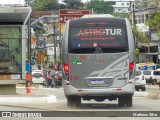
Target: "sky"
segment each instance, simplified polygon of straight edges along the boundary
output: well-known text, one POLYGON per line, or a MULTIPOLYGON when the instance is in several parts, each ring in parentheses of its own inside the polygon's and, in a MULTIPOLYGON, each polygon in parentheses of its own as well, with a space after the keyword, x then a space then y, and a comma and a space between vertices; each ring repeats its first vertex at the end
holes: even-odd
MULTIPOLYGON (((91 1, 89 0, 82 0, 83 3, 84 1, 84 3, 88 1, 91 1)), ((61 1, 63 1, 63 0, 59 0, 61 4, 61 1)))
POLYGON ((24 4, 24 0, 0 0, 0 4, 24 4))
MULTIPOLYGON (((24 0, 0 0, 0 4, 24 4, 24 0)), ((87 0, 82 0, 82 2, 87 2, 87 0)), ((63 0, 58 0, 61 1, 63 0)))

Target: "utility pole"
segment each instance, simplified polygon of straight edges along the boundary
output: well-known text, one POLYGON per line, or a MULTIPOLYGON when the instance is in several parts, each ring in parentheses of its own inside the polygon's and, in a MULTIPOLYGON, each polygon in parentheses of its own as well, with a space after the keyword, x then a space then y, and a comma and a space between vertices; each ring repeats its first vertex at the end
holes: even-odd
POLYGON ((135 28, 136 26, 135 13, 135 6, 134 1, 130 1, 130 5, 132 13, 132 21, 133 19, 132 24, 135 28))
POLYGON ((134 27, 136 27, 136 23, 135 16, 135 3, 133 1, 133 21, 134 27))
MULTIPOLYGON (((31 18, 29 16, 28 23, 28 59, 30 67, 30 72, 29 70, 30 74, 32 72, 31 59, 31 18)), ((31 0, 28 0, 28 6, 31 6, 31 0)))
POLYGON ((57 41, 56 36, 57 38, 56 33, 56 28, 55 24, 57 23, 54 22, 53 30, 54 32, 54 64, 56 64, 57 63, 56 56, 57 58, 56 53, 57 41))

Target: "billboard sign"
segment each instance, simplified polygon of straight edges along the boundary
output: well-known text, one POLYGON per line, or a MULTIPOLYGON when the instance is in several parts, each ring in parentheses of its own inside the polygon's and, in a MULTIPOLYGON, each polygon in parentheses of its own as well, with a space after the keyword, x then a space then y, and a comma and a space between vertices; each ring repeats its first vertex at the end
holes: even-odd
POLYGON ((60 18, 59 16, 59 22, 62 23, 67 23, 65 22, 69 19, 77 19, 83 16, 83 15, 90 14, 90 10, 82 10, 68 9, 61 9, 59 10, 59 14, 60 18))

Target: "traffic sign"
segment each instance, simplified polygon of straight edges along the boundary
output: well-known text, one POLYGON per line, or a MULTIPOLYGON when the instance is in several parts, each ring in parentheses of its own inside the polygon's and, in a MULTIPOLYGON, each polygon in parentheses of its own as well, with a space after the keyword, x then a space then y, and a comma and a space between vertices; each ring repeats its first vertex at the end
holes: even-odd
POLYGON ((60 15, 59 20, 60 23, 64 23, 69 19, 77 19, 83 16, 83 15, 90 14, 90 10, 81 10, 67 9, 60 9, 59 12, 59 17, 60 15))

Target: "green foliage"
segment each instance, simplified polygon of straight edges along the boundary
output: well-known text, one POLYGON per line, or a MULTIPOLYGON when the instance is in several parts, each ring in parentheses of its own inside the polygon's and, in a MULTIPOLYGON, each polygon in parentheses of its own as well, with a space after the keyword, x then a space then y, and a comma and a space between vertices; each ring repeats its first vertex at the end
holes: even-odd
POLYGON ((66 5, 64 4, 59 4, 59 9, 65 9, 66 7, 66 5))
POLYGON ((139 55, 140 52, 138 48, 135 49, 135 54, 138 55, 139 55))
POLYGON ((60 66, 62 61, 61 60, 61 59, 58 59, 57 62, 60 66))
MULTIPOLYGON (((143 33, 137 30, 137 28, 136 27, 132 28, 133 33, 136 40, 137 42, 137 43, 148 43, 149 42, 149 40, 147 36, 143 35, 143 33)), ((135 55, 136 55, 136 59, 135 59, 136 63, 139 63, 139 53, 140 53, 140 50, 138 48, 135 49, 135 55)), ((137 47, 137 46, 136 46, 137 47)))
POLYGON ((152 19, 147 20, 145 24, 154 29, 158 30, 159 33, 160 31, 160 9, 158 10, 157 11, 155 14, 152 14, 150 15, 152 19))
POLYGON ((137 43, 148 43, 149 41, 148 37, 146 35, 142 35, 144 34, 136 29, 138 28, 133 27, 135 28, 132 28, 132 31, 137 41, 137 43))
POLYGON ((80 9, 83 5, 82 1, 81 3, 82 0, 63 0, 64 4, 65 3, 67 8, 70 9, 80 9))
POLYGON ((139 58, 136 57, 135 61, 137 62, 135 63, 139 63, 139 58))
POLYGON ((146 21, 146 23, 145 24, 149 26, 151 31, 157 31, 158 32, 158 36, 160 40, 160 5, 159 7, 160 3, 159 5, 159 0, 150 0, 150 7, 152 7, 153 11, 149 14, 150 18, 149 16, 150 19, 146 21))
POLYGON ((136 59, 136 63, 139 63, 139 54, 140 52, 138 48, 136 48, 135 51, 136 59))
POLYGON ((115 17, 124 18, 128 18, 128 13, 113 13, 112 15, 115 17))
POLYGON ((138 9, 153 8, 156 9, 159 7, 159 0, 138 0, 140 1, 136 2, 136 7, 137 5, 138 9))
POLYGON ((57 10, 59 8, 59 4, 57 0, 34 0, 36 1, 32 2, 32 6, 31 4, 33 10, 57 10))
POLYGON ((147 0, 142 0, 138 1, 138 2, 136 6, 140 7, 138 8, 143 8, 143 10, 146 6, 147 7, 149 1, 147 0))
POLYGON ((112 14, 114 10, 112 6, 103 0, 101 1, 93 0, 87 3, 86 4, 85 9, 91 9, 89 10, 93 9, 94 11, 94 13, 100 14, 98 13, 103 14, 112 14))

